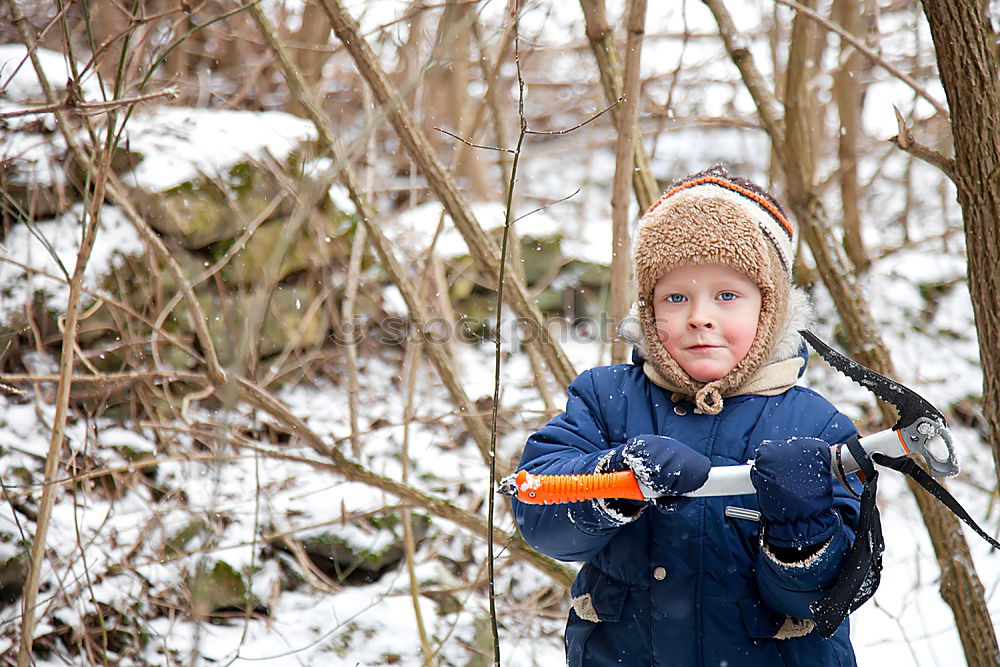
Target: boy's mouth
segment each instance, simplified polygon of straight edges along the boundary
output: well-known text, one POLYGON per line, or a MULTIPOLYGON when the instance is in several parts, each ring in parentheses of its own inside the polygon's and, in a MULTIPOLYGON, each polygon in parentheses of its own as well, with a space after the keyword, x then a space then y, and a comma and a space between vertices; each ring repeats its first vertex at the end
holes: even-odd
POLYGON ((692 352, 706 352, 719 349, 723 346, 718 345, 700 344, 688 346, 688 350, 692 352))

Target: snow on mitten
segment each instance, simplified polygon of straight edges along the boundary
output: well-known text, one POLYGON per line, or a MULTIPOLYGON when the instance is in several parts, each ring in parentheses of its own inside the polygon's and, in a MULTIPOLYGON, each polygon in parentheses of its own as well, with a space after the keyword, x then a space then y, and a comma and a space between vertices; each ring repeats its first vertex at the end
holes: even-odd
POLYGON ((658 435, 640 435, 632 438, 624 445, 614 450, 606 468, 609 471, 631 469, 639 483, 664 496, 679 496, 699 488, 707 480, 711 464, 709 459, 676 439, 658 435))

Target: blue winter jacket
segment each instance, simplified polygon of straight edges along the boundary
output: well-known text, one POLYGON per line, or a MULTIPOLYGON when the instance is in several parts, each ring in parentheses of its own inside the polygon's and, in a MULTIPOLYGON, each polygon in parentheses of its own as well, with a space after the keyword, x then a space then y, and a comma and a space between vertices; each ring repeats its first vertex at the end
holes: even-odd
MULTIPOLYGON (((842 520, 838 531, 816 558, 792 565, 781 563, 760 548, 760 522, 725 517, 726 506, 757 509, 756 495, 682 499, 672 511, 649 506, 634 521, 621 525, 596 502, 543 506, 512 503, 519 531, 533 548, 558 560, 585 562, 572 587, 573 604, 565 631, 568 665, 594 667, 748 667, 856 665, 846 620, 831 639, 823 639, 815 630, 804 636, 786 639, 773 638, 787 618, 810 619, 809 604, 830 588, 853 539, 859 504, 835 481, 835 507, 842 520)), ((540 475, 592 473, 605 451, 643 433, 672 436, 710 458, 713 466, 745 464, 763 441, 816 436, 834 445, 857 432, 850 420, 814 391, 796 386, 775 397, 752 395, 726 398, 720 415, 697 414, 692 403, 671 401, 671 394, 648 380, 639 364, 622 364, 585 371, 569 386, 566 410, 529 438, 518 467, 540 475)))

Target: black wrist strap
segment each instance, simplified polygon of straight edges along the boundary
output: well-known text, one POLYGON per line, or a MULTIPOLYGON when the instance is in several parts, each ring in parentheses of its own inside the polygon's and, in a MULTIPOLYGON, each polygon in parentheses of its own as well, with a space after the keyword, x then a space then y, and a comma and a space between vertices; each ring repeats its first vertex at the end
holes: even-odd
POLYGON ((840 444, 835 447, 834 470, 838 479, 849 494, 857 500, 860 500, 861 495, 855 492, 848 479, 848 474, 845 470, 843 465, 842 454, 845 444, 840 444))
POLYGON ((947 507, 951 512, 969 526, 995 549, 1000 549, 1000 543, 981 528, 958 501, 948 491, 913 460, 907 456, 895 457, 889 457, 879 453, 875 453, 872 458, 878 464, 895 470, 908 476, 934 497, 947 507))
POLYGON ((884 547, 879 511, 875 503, 878 475, 871 460, 858 441, 857 435, 846 442, 850 452, 859 465, 865 481, 860 500, 860 514, 855 539, 841 566, 839 576, 826 595, 810 605, 814 621, 822 637, 829 638, 835 633, 845 618, 873 595, 879 585, 884 547))

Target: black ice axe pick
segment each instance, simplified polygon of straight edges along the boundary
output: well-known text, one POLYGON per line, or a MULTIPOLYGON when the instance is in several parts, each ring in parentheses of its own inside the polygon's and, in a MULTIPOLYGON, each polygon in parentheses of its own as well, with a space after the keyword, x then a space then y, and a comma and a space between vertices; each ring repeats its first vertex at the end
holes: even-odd
MULTIPOLYGON (((880 454, 884 457, 891 455, 918 454, 924 458, 932 476, 937 477, 953 476, 959 472, 959 466, 948 427, 943 415, 924 398, 907 387, 876 372, 842 355, 808 330, 801 330, 800 334, 817 353, 834 368, 884 401, 894 406, 899 414, 897 421, 891 428, 864 438, 864 449, 869 455, 880 454), (939 457, 931 446, 939 441, 945 445, 946 451, 939 457), (893 443, 893 439, 898 440, 898 447, 893 443)), ((844 456, 852 456, 849 451, 842 456, 836 453, 834 458, 842 461, 844 456)))

